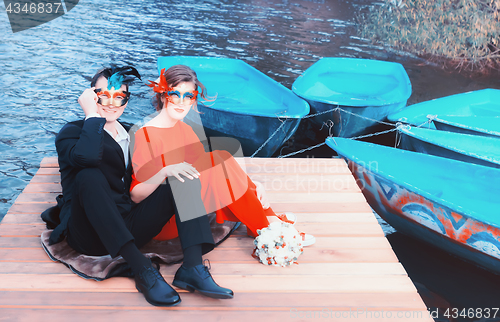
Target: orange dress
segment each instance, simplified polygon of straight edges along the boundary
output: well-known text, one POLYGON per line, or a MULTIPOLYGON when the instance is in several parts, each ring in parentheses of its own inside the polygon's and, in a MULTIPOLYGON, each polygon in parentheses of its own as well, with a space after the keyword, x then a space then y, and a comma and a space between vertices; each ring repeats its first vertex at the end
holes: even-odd
MULTIPOLYGON (((131 190, 139 183, 147 180, 157 173, 160 169, 168 165, 184 162, 190 163, 200 172, 201 192, 201 197, 204 203, 207 213, 216 211, 216 219, 218 223, 222 223, 226 220, 231 221, 240 221, 248 227, 248 233, 254 237, 258 235, 257 230, 268 226, 269 222, 266 217, 276 215, 271 208, 263 209, 256 192, 256 187, 229 152, 220 150, 207 153, 192 128, 188 125, 180 121, 170 128, 162 128, 150 126, 141 127, 136 133, 134 143, 132 161, 134 172, 132 176, 131 190)), ((155 239, 165 240, 177 237, 177 230, 175 224, 175 216, 165 225, 162 231, 155 239)))

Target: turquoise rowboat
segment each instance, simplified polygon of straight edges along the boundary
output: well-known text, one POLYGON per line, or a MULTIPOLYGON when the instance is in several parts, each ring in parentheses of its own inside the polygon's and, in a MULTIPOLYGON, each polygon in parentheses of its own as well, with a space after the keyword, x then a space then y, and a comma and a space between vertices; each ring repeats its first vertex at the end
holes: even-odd
MULTIPOLYGON (((309 104, 295 95, 290 90, 241 60, 225 58, 205 57, 172 56, 158 58, 158 72, 163 68, 167 69, 173 65, 182 64, 189 66, 197 73, 199 79, 207 88, 208 96, 216 97, 215 101, 198 105, 199 114, 192 110, 188 114, 183 121, 195 128, 203 127, 206 137, 228 137, 237 139, 240 143, 245 156, 269 157, 294 134, 302 117, 309 113, 309 104), (262 149, 255 153, 263 145, 262 149)), ((196 131, 199 136, 201 131, 196 131)), ((204 137, 199 138, 204 141, 204 137)))
POLYGON ((310 118, 312 122, 319 126, 331 119, 334 124, 332 134, 341 137, 351 137, 374 132, 378 125, 376 121, 385 121, 388 114, 393 113, 403 108, 411 94, 411 84, 408 76, 403 66, 397 63, 374 60, 350 58, 322 58, 306 70, 292 85, 293 92, 308 102, 311 107, 311 115, 339 107, 340 109, 310 118))
POLYGON ((370 205, 378 214, 398 231, 424 241, 500 275, 500 204, 498 196, 500 195, 500 170, 492 168, 424 154, 341 138, 328 138, 325 143, 348 162, 348 166, 370 205))
POLYGON ((421 128, 411 127, 407 125, 402 125, 397 128, 400 139, 397 140, 399 148, 403 149, 457 160, 496 168, 500 168, 500 138, 493 138, 452 132, 421 128))
POLYGON ((493 117, 489 116, 445 116, 441 117, 437 117, 431 118, 436 128, 440 130, 460 133, 483 136, 489 137, 500 138, 500 116, 493 117))
MULTIPOLYGON (((399 112, 393 113, 388 115, 388 120, 395 122, 401 122, 416 126, 419 126, 437 117, 442 119, 446 116, 471 116, 494 117, 500 116, 500 90, 496 89, 484 89, 481 90, 463 93, 435 99, 415 104, 407 107, 399 112)), ((423 126, 430 128, 435 128, 434 124, 430 123, 423 126)))

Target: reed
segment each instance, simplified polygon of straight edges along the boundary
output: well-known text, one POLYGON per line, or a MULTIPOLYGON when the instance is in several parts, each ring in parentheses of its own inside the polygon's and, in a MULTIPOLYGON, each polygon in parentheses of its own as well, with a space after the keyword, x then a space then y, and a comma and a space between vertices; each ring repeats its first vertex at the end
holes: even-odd
POLYGON ((382 2, 369 7, 358 15, 358 25, 361 36, 394 48, 414 53, 430 61, 441 63, 446 68, 452 67, 467 71, 479 70, 485 72, 492 69, 497 69, 500 65, 500 0, 382 0, 382 2))

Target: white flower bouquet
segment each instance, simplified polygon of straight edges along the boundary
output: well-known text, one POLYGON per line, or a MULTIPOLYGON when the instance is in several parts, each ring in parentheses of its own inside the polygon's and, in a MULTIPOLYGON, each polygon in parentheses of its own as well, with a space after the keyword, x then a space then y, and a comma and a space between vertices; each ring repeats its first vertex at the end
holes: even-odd
POLYGON ((255 248, 252 256, 256 258, 266 265, 280 266, 285 267, 297 262, 298 258, 303 253, 302 239, 300 233, 290 224, 283 222, 273 222, 267 227, 257 231, 259 234, 254 241, 255 248))

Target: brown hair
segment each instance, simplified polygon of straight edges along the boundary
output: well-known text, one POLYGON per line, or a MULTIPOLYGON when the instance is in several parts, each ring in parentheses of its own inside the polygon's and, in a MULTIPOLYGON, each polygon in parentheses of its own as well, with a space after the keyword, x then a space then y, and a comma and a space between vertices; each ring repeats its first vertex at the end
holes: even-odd
MULTIPOLYGON (((198 96, 207 101, 211 101, 214 100, 206 96, 206 89, 204 85, 198 80, 196 72, 189 67, 185 65, 174 65, 164 72, 164 76, 167 83, 169 87, 175 87, 183 82, 191 82, 195 84, 195 90, 201 92, 198 96)), ((160 97, 164 95, 164 93, 156 93, 156 102, 155 107, 158 112, 163 108, 163 104, 160 97)), ((193 109, 197 112, 196 106, 198 98, 193 109)))

